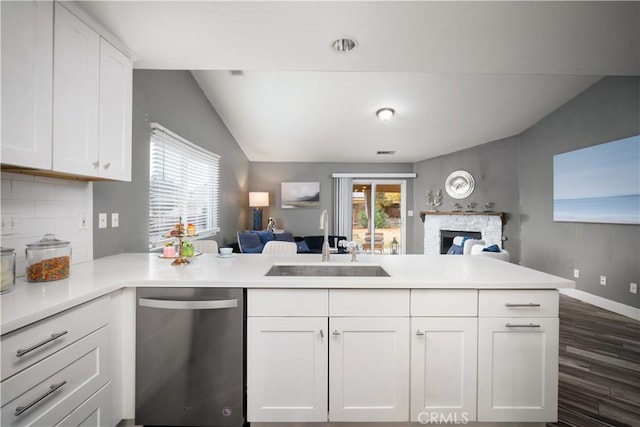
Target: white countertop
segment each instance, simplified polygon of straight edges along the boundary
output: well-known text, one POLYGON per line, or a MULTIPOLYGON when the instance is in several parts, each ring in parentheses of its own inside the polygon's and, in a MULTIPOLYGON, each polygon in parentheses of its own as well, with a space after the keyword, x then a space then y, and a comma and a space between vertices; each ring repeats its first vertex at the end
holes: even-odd
MULTIPOLYGON (((358 255, 358 264, 380 264, 391 277, 268 277, 264 274, 275 264, 321 264, 321 256, 317 254, 283 255, 236 254, 232 257, 224 259, 210 253, 194 258, 188 266, 172 266, 170 260, 161 259, 155 254, 137 253, 117 255, 71 266, 70 278, 64 280, 40 283, 28 283, 23 276, 17 279, 15 291, 0 296, 1 310, 0 332, 4 334, 64 310, 124 287, 158 286, 197 287, 286 288, 376 288, 417 289, 434 288, 449 289, 460 288, 483 289, 548 289, 575 288, 575 282, 510 263, 482 256, 408 255, 358 255)), ((331 255, 331 263, 350 264, 350 255, 335 255, 331 255)))

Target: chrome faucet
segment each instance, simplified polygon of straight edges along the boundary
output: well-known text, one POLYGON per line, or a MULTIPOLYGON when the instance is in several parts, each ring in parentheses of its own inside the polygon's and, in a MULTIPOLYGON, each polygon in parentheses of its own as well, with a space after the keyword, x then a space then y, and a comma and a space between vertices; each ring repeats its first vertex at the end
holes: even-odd
POLYGON ((324 241, 322 247, 322 262, 329 262, 330 258, 330 247, 328 241, 328 213, 326 209, 322 213, 320 219, 320 229, 324 231, 324 241))

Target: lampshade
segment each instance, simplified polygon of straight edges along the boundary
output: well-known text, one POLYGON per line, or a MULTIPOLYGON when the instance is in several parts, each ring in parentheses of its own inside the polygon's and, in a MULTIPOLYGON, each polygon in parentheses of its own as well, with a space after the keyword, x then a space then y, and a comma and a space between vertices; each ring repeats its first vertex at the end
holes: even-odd
POLYGON ((269 192, 249 192, 249 207, 269 207, 269 192))

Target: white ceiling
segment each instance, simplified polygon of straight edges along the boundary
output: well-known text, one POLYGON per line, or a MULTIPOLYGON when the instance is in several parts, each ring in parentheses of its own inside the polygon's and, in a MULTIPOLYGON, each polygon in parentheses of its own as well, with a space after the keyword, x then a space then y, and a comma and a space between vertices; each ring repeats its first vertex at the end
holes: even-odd
POLYGON ((78 4, 135 52, 135 68, 192 70, 197 82, 251 161, 402 162, 418 161, 520 133, 605 75, 640 75, 640 2, 408 2, 212 1, 91 1, 78 4), (331 41, 345 34, 358 40, 358 47, 346 55, 330 50, 331 41), (396 109, 396 116, 386 124, 379 121, 373 113, 383 105, 396 109), (382 157, 374 155, 376 150, 396 150, 396 155, 382 157), (245 70, 245 76, 231 76, 228 70, 245 70))

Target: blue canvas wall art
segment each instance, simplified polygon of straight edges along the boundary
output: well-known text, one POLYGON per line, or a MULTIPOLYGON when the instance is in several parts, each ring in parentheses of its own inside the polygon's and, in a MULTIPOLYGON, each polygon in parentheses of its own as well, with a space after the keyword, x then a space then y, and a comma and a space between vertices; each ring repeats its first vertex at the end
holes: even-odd
POLYGON ((630 224, 640 224, 640 135, 631 137, 557 155, 553 158, 554 221, 630 224))

